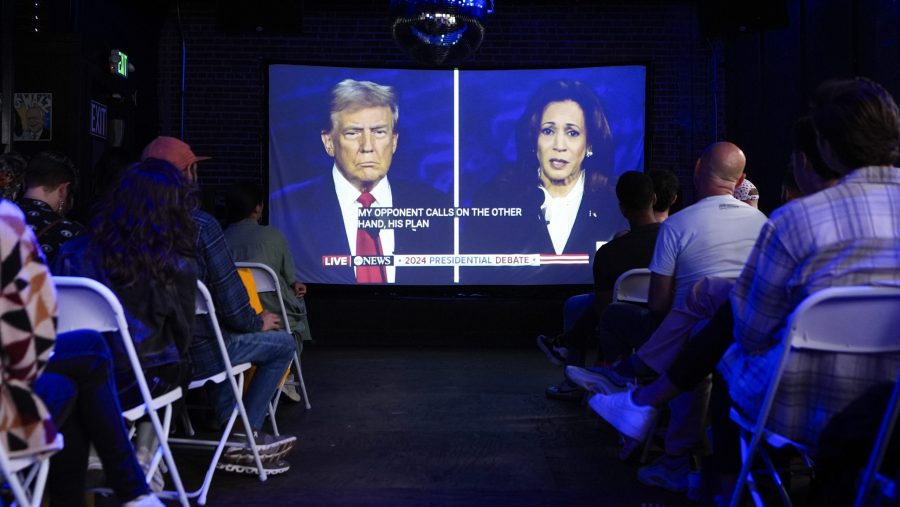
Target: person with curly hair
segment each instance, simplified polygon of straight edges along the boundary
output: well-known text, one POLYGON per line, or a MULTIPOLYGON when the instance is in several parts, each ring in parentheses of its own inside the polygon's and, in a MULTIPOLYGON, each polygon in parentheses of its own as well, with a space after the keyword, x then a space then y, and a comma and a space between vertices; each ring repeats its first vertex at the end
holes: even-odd
MULTIPOLYGON (((191 341, 195 310, 195 298, 198 275, 194 242, 197 235, 197 226, 189 211, 196 205, 195 191, 185 183, 182 173, 168 162, 152 159, 132 165, 98 204, 95 216, 82 236, 65 244, 56 259, 54 274, 84 276, 97 280, 111 288, 124 307, 131 335, 152 395, 160 395, 186 383, 191 371, 186 358, 191 341)), ((115 379, 121 405, 127 409, 142 403, 138 385, 119 337, 107 337, 113 356, 115 379)), ((138 425, 137 454, 145 467, 156 447, 155 437, 149 424, 138 425)))

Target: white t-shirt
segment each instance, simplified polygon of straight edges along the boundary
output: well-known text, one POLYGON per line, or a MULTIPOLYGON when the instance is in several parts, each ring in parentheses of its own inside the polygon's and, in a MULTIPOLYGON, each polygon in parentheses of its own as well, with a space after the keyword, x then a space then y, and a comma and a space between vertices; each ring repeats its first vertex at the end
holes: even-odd
POLYGON ((706 276, 736 279, 744 267, 761 229, 767 219, 763 213, 729 195, 710 196, 672 215, 661 225, 649 269, 656 274, 675 277, 675 293, 673 307, 679 305, 696 282, 706 276))

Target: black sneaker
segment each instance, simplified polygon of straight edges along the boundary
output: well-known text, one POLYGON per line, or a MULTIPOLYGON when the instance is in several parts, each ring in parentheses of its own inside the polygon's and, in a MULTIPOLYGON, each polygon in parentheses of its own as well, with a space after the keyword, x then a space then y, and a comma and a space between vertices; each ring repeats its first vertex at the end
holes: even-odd
POLYGON ((568 355, 568 350, 559 343, 556 337, 552 338, 545 335, 538 335, 536 341, 537 345, 546 356, 551 363, 557 366, 564 366, 568 355))
POLYGON ((564 401, 581 401, 585 395, 585 390, 567 380, 563 380, 560 384, 548 387, 545 391, 545 393, 548 398, 564 401))

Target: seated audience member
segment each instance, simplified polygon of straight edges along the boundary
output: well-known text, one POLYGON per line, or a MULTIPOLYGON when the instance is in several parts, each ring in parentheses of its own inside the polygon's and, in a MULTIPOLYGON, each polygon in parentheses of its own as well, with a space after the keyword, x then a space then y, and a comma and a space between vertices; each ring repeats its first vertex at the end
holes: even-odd
MULTIPOLYGON (((652 180, 645 174, 635 171, 628 171, 620 176, 616 188, 620 211, 630 225, 630 231, 601 246, 596 253, 593 264, 594 282, 594 293, 580 297, 586 297, 582 312, 573 325, 567 326, 567 331, 552 339, 544 335, 537 336, 537 344, 553 363, 584 366, 587 342, 594 334, 600 315, 611 301, 613 287, 617 278, 626 270, 648 266, 659 229, 653 210, 655 199, 652 180)), ((566 400, 580 400, 585 391, 565 378, 561 383, 546 389, 546 395, 551 398, 566 400)))
MULTIPOLYGON (((187 208, 197 201, 193 192, 185 186, 180 172, 164 161, 155 160, 132 165, 98 204, 96 215, 83 234, 63 247, 56 262, 55 271, 60 275, 83 276, 95 279, 111 288, 125 308, 130 332, 150 386, 162 394, 182 384, 189 374, 185 357, 191 341, 191 330, 194 320, 197 271, 193 238, 198 230, 187 208)), ((129 407, 142 403, 129 363, 116 339, 111 341, 116 355, 116 377, 124 406, 129 407)))
POLYGON ((759 206, 759 192, 756 186, 746 178, 744 178, 740 185, 735 188, 734 197, 739 200, 757 209, 759 206))
POLYGON ((25 191, 17 203, 25 214, 27 223, 33 229, 44 254, 51 266, 58 252, 60 245, 78 235, 84 229, 81 224, 64 218, 68 210, 72 208, 77 181, 77 177, 74 163, 64 154, 54 151, 44 151, 34 156, 29 162, 24 175, 25 191))
POLYGON ((50 449, 56 437, 58 427, 64 438, 64 447, 51 458, 47 495, 51 506, 84 506, 88 446, 93 444, 108 471, 107 478, 119 501, 127 507, 146 507, 163 505, 150 491, 130 443, 123 422, 112 375, 110 353, 102 337, 94 331, 74 331, 56 336, 55 319, 56 295, 39 247, 20 210, 8 201, 0 200, 0 254, 4 297, 0 299, 0 315, 8 322, 26 319, 26 323, 4 327, 0 336, 3 352, 0 356, 0 443, 11 457, 37 453, 50 449))
MULTIPOLYGON (((708 147, 696 163, 694 181, 699 201, 674 215, 661 225, 650 266, 651 276, 648 311, 632 305, 616 304, 609 306, 601 319, 601 328, 610 335, 610 341, 619 341, 623 356, 629 347, 639 347, 650 338, 659 323, 672 309, 682 307, 695 283, 707 277, 736 278, 741 271, 765 220, 764 214, 734 198, 734 190, 743 178, 745 159, 743 152, 732 143, 720 142, 708 147)), ((657 461, 640 469, 638 474, 643 483, 685 491, 693 454, 704 451, 703 426, 710 385, 708 381, 697 384, 692 392, 684 394, 670 404, 672 419, 666 430, 666 453, 657 461)), ((572 366, 565 370, 569 379, 592 392, 606 392, 624 390, 635 379, 609 375, 609 369, 589 369, 572 366)))
POLYGON ((669 217, 672 208, 678 200, 680 191, 680 183, 678 177, 674 172, 666 169, 654 169, 647 173, 653 182, 653 186, 656 199, 653 208, 657 222, 662 223, 669 217))
MULTIPOLYGON (((590 400, 591 407, 627 436, 642 439, 655 417, 657 407, 695 385, 718 367, 733 403, 751 419, 756 416, 782 349, 780 329, 791 312, 804 298, 827 287, 858 285, 900 286, 900 272, 896 264, 896 253, 900 248, 900 219, 895 211, 900 203, 900 169, 892 165, 900 154, 900 112, 890 94, 879 85, 864 78, 826 81, 814 92, 812 117, 822 160, 842 178, 834 185, 780 207, 763 228, 746 266, 725 303, 696 335, 687 343, 663 375, 647 386, 609 395, 598 394, 590 400)), ((790 439, 815 447, 822 427, 874 383, 895 381, 900 362, 896 354, 875 358, 835 353, 825 362, 803 351, 796 353, 803 368, 790 393, 783 393, 774 407, 767 426, 790 439)), ((712 414, 716 472, 732 478, 740 469, 736 432, 727 417, 728 396, 713 396, 712 414)), ((722 494, 730 494, 728 480, 722 482, 722 494)))
MULTIPOLYGON (((619 362, 610 369, 596 369, 595 373, 609 377, 609 381, 597 384, 616 388, 600 391, 607 394, 629 388, 627 379, 637 377, 655 377, 666 371, 691 333, 712 316, 727 299, 733 286, 732 280, 707 276, 694 285, 682 305, 673 308, 650 338, 635 353, 619 362)), ((802 181, 807 193, 813 193, 833 185, 838 178, 822 161, 816 145, 816 134, 810 117, 806 116, 799 119, 793 127, 793 145, 790 165, 791 173, 797 180, 802 181)))
POLYGON ((27 159, 19 153, 15 152, 9 152, 0 155, 0 197, 8 200, 12 202, 16 201, 20 196, 24 182, 23 178, 25 169, 27 166, 27 159))
MULTIPOLYGON (((195 236, 199 276, 211 293, 216 311, 216 316, 224 334, 230 359, 234 365, 249 361, 257 367, 243 400, 267 474, 285 473, 289 468, 288 462, 282 459, 295 445, 296 437, 284 434, 277 436, 261 431, 267 409, 292 358, 296 346, 293 337, 287 332, 277 330, 283 326, 278 315, 265 310, 258 316, 250 305, 248 294, 236 270, 220 226, 212 216, 196 208, 186 206, 199 228, 199 234, 195 236)), ((190 351, 193 378, 202 378, 221 372, 224 367, 212 328, 207 319, 198 317, 195 321, 190 351)), ((163 136, 155 139, 144 148, 142 159, 154 158, 167 161, 181 171, 186 185, 195 186, 197 179, 197 163, 207 158, 195 156, 187 144, 176 138, 163 136)), ((230 447, 223 455, 217 467, 250 474, 258 473, 249 448, 230 447)), ((224 425, 231 414, 236 401, 230 388, 217 386, 213 398, 215 424, 224 425)), ((235 438, 244 437, 240 429, 235 431, 235 438)))
MULTIPOLYGON (((273 269, 278 277, 287 316, 289 320, 288 327, 297 342, 297 351, 302 350, 302 340, 311 340, 304 296, 307 290, 306 285, 295 279, 296 269, 284 235, 276 228, 258 224, 262 214, 264 199, 260 186, 249 183, 236 183, 229 188, 226 194, 227 226, 224 232, 226 242, 233 257, 237 261, 262 263, 273 269)), ((260 293, 259 295, 263 308, 276 313, 280 312, 280 305, 276 292, 260 293)), ((282 388, 286 396, 293 401, 300 401, 300 394, 294 385, 285 384, 282 388)))
MULTIPOLYGON (((686 208, 661 225, 653 256, 649 305, 658 320, 665 317, 671 308, 682 306, 695 283, 706 277, 735 278, 742 268, 765 218, 760 212, 737 202, 733 196, 735 186, 741 181, 745 157, 738 147, 730 143, 716 143, 707 148, 695 167, 695 183, 700 201, 686 208)), ((628 378, 614 378, 606 375, 607 369, 587 370, 572 367, 566 369, 596 392, 616 391, 627 387, 628 378)), ((615 316, 606 319, 615 334, 632 335, 648 326, 633 324, 651 319, 644 314, 615 316)), ((636 345, 642 344, 657 326, 653 322, 652 329, 636 345)), ((622 343, 634 343, 635 339, 624 337, 622 343)), ((642 376, 638 373, 627 377, 642 376)))
POLYGON ((79 199, 79 203, 72 211, 69 216, 73 217, 86 224, 90 222, 97 210, 97 203, 103 199, 112 189, 121 177, 122 173, 136 161, 137 157, 131 155, 130 152, 120 147, 108 147, 94 165, 90 176, 90 194, 79 199))
MULTIPOLYGON (((190 344, 195 311, 197 272, 193 239, 197 229, 188 208, 195 200, 194 193, 187 188, 179 171, 166 162, 155 160, 132 165, 97 205, 95 216, 83 235, 63 245, 53 269, 57 274, 88 277, 99 281, 113 290, 125 309, 131 335, 152 395, 160 395, 185 384, 190 374, 186 355, 190 344)), ((109 345, 114 354, 115 375, 122 406, 129 408, 144 402, 119 336, 109 338, 109 345)), ((156 444, 152 426, 147 422, 139 425, 138 450, 141 463, 147 467, 156 444)))

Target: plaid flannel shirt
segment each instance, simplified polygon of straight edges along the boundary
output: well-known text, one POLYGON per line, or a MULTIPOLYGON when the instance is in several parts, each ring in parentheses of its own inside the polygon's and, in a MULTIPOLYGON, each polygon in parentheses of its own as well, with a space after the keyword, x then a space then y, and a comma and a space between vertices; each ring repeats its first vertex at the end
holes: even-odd
MULTIPOLYGON (((836 186, 787 204, 775 212, 764 227, 731 296, 735 319, 735 342, 722 359, 719 368, 728 383, 732 399, 750 416, 758 413, 772 374, 781 355, 784 326, 790 313, 807 296, 825 288, 837 286, 900 286, 900 167, 864 167, 843 177, 836 186)), ((900 356, 875 357, 799 351, 791 354, 782 382, 792 388, 779 391, 767 426, 781 435, 815 446, 819 434, 828 420, 875 382, 893 382, 900 367, 900 356)))
MULTIPOLYGON (((235 334, 249 333, 261 331, 263 323, 261 317, 251 308, 247 291, 236 271, 234 263, 228 248, 221 228, 215 218, 201 210, 194 210, 192 214, 199 227, 199 232, 197 245, 199 278, 208 288, 212 296, 218 321, 224 332, 235 334)), ((207 319, 195 319, 194 336, 200 338, 209 338, 213 336, 213 332, 207 319)))

